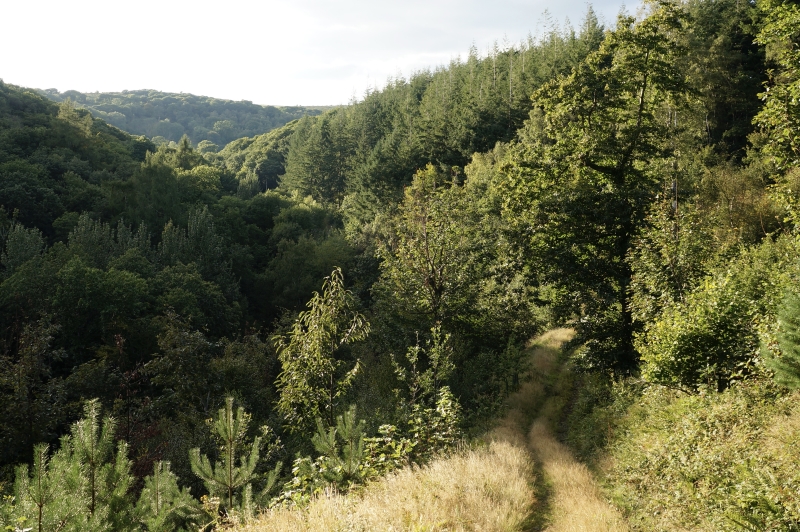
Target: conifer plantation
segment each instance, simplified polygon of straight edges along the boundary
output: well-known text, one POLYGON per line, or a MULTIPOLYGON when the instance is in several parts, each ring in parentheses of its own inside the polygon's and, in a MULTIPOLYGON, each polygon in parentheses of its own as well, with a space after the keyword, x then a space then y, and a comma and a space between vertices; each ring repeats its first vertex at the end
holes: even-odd
POLYGON ((800 4, 793 0, 658 0, 604 27, 589 7, 579 26, 551 30, 534 39, 470 54, 369 91, 350 105, 332 108, 279 108, 151 91, 83 94, 0 85, 0 526, 9 531, 146 531, 323 529, 478 530, 565 530, 558 513, 573 504, 554 492, 548 455, 568 457, 585 478, 599 480, 590 497, 609 508, 607 530, 799 530, 800 520, 800 4), (430 495, 431 487, 497 508, 497 518, 469 516, 469 505, 430 495), (560 341, 530 345, 535 338, 556 328, 560 341), (405 517, 378 517, 396 499, 405 517), (412 509, 413 499, 439 501, 425 511, 412 509), (464 472, 464 486, 446 478, 451 471, 464 472))

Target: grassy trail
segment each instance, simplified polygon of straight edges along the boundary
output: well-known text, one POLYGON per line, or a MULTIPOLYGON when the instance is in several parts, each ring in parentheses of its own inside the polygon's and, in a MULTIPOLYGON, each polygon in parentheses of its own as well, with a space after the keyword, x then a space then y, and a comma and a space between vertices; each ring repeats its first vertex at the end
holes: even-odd
POLYGON ((533 530, 542 530, 546 532, 579 532, 583 531, 602 532, 620 532, 629 530, 619 512, 604 500, 592 474, 585 465, 577 461, 571 452, 555 438, 553 433, 565 404, 568 388, 566 384, 567 370, 558 362, 560 345, 568 339, 571 332, 565 329, 559 329, 547 333, 538 339, 532 349, 531 359, 533 372, 532 387, 544 390, 541 394, 544 398, 540 408, 527 433, 527 446, 533 456, 544 485, 545 497, 540 506, 544 514, 533 530))
POLYGON ((344 495, 331 493, 314 501, 305 509, 276 509, 266 512, 255 521, 237 529, 242 532, 293 531, 426 531, 535 532, 626 531, 627 527, 617 511, 603 500, 589 470, 575 459, 566 447, 552 435, 566 401, 569 374, 559 359, 560 347, 573 333, 568 329, 556 329, 538 338, 529 351, 531 356, 531 376, 508 400, 508 410, 492 431, 482 438, 485 444, 438 459, 423 467, 405 468, 367 486, 361 492, 344 495))

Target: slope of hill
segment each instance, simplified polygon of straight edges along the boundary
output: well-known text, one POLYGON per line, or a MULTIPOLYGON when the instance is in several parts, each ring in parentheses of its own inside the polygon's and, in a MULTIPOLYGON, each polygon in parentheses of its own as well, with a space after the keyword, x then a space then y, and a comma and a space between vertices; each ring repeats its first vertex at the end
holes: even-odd
POLYGON ((47 237, 64 236, 71 227, 61 226, 55 221, 68 212, 98 212, 104 209, 101 186, 110 181, 123 181, 131 177, 145 159, 147 151, 155 151, 154 144, 145 138, 132 136, 93 118, 87 111, 69 105, 52 103, 33 91, 0 82, 0 205, 22 225, 39 228, 47 237))
MULTIPOLYGON (((38 515, 39 529, 56 519, 77 530, 90 521, 99 529, 186 529, 213 521, 223 526, 277 506, 303 506, 331 490, 351 496, 382 476, 412 463, 425 473, 465 435, 481 434, 508 396, 519 389, 524 366, 523 341, 545 329, 566 325, 575 330, 569 357, 583 391, 546 403, 528 450, 541 462, 540 478, 559 477, 560 462, 576 474, 587 507, 601 508, 610 527, 619 521, 588 473, 556 440, 546 412, 569 404, 572 446, 584 457, 607 444, 632 515, 651 515, 668 496, 676 520, 656 515, 657 529, 688 529, 696 516, 738 504, 734 519, 762 531, 798 523, 795 485, 797 425, 787 407, 800 383, 800 136, 798 55, 800 8, 791 0, 690 0, 650 4, 639 18, 623 15, 605 32, 590 12, 579 32, 567 31, 417 73, 349 105, 235 142, 217 153, 208 141, 154 144, 123 132, 68 101, 55 104, 30 91, 3 85, 0 109, 0 376, 0 484, 0 526, 7 527, 38 515), (148 500, 165 477, 178 513, 148 500), (738 440, 754 443, 746 450, 756 477, 740 476, 738 440), (757 435, 783 418, 790 420, 773 439, 757 435), (88 463, 106 472, 91 494, 83 488, 97 478, 88 463), (87 461, 85 449, 109 450, 87 461), (101 409, 117 420, 101 423, 101 409)), ((552 494, 553 527, 578 505, 552 494)), ((485 498, 501 492, 491 489, 466 490, 485 498)), ((724 530, 724 515, 709 527, 724 530)))
POLYGON ((130 90, 106 93, 99 92, 85 93, 69 90, 62 93, 53 88, 38 91, 53 101, 60 102, 70 98, 76 105, 89 109, 95 116, 123 130, 135 135, 144 135, 153 139, 156 143, 173 141, 177 142, 185 133, 195 145, 204 141, 220 147, 237 138, 258 135, 279 127, 290 121, 307 115, 312 116, 320 114, 329 107, 303 107, 299 106, 281 107, 254 104, 249 101, 234 101, 184 93, 169 93, 152 90, 130 90))

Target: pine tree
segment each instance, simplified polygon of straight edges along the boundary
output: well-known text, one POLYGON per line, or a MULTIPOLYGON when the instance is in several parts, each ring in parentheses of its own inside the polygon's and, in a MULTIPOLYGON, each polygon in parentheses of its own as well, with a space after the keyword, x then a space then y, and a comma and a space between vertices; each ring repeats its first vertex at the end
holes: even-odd
POLYGON ((114 420, 108 417, 99 423, 100 407, 96 399, 85 404, 85 417, 73 425, 70 434, 61 438, 59 450, 49 459, 49 448, 45 445, 36 445, 32 470, 26 464, 17 469, 13 507, 5 512, 14 518, 33 525, 33 530, 41 531, 62 530, 88 532, 132 530, 133 524, 131 517, 132 504, 127 494, 133 479, 130 473, 130 462, 127 457, 127 446, 120 442, 114 454, 114 420))
MULTIPOLYGON (((219 409, 217 418, 213 423, 213 433, 218 440, 220 460, 212 465, 210 459, 197 448, 190 450, 190 464, 193 472, 202 479, 210 495, 221 499, 228 513, 235 509, 246 510, 252 505, 252 482, 257 479, 256 469, 260 454, 261 437, 256 436, 249 445, 245 440, 250 417, 240 405, 234 414, 233 397, 227 397, 225 408, 219 409)), ((279 462, 275 469, 268 475, 266 485, 258 498, 264 498, 274 484, 281 466, 279 462)))
POLYGON ((136 515, 138 520, 145 525, 149 532, 169 532, 175 530, 182 524, 195 524, 201 513, 198 503, 191 495, 188 488, 181 488, 178 484, 178 478, 170 469, 170 463, 159 461, 154 464, 153 474, 148 476, 144 479, 144 486, 136 506, 136 515))
POLYGON ((778 318, 780 329, 777 340, 782 355, 778 356, 765 352, 765 364, 775 373, 775 381, 789 388, 796 389, 800 388, 800 297, 796 294, 790 294, 785 298, 783 306, 779 312, 778 318))
POLYGON ((83 464, 83 472, 86 478, 86 491, 88 502, 89 522, 98 524, 108 521, 113 530, 123 530, 128 523, 131 506, 128 494, 133 479, 130 473, 131 463, 127 456, 127 443, 120 441, 114 454, 114 435, 116 423, 112 417, 106 417, 100 424, 100 401, 92 400, 85 405, 85 417, 74 425, 71 433, 70 444, 76 460, 83 464))
POLYGON ((7 499, 6 503, 13 501, 13 505, 7 505, 5 511, 6 524, 23 522, 35 531, 41 532, 69 526, 79 529, 86 506, 85 479, 82 473, 82 464, 73 458, 69 448, 68 437, 62 440, 63 449, 50 458, 49 447, 43 444, 37 445, 34 451, 33 469, 29 471, 28 465, 23 465, 17 468, 13 499, 7 499))
POLYGON ((323 455, 320 460, 324 465, 323 477, 328 481, 341 486, 361 479, 361 468, 364 458, 364 428, 365 422, 362 420, 356 421, 356 411, 355 406, 351 406, 347 411, 337 417, 335 427, 324 427, 321 419, 317 418, 317 433, 312 436, 312 442, 316 450, 323 455), (338 444, 341 439, 341 448, 338 444))

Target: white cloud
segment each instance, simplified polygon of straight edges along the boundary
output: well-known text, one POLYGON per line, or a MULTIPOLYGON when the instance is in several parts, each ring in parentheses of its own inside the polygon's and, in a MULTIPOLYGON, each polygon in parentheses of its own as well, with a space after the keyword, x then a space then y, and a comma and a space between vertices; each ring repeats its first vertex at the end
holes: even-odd
MULTIPOLYGON (((0 75, 6 82, 30 87, 104 91, 147 88, 282 105, 344 104, 354 95, 361 95, 368 86, 382 85, 387 77, 441 64, 466 53, 473 43, 482 51, 494 41, 518 42, 541 28, 542 14, 547 8, 556 22, 568 17, 577 26, 588 7, 584 0, 566 0, 552 5, 543 0, 498 0, 492 2, 441 0, 409 0, 405 2, 298 0, 194 2, 75 0, 71 2, 2 0, 0 24, 0 75)), ((595 6, 595 11, 612 23, 620 6, 607 0, 595 6)))

